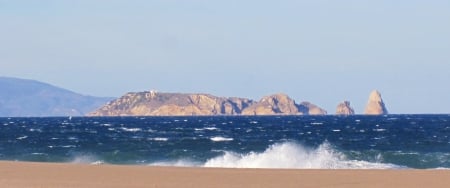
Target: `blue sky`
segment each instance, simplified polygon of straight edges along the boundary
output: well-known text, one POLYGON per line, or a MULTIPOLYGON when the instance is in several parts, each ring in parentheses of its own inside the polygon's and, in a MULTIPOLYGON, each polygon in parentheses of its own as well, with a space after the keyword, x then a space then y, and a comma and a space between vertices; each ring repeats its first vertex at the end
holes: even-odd
POLYGON ((70 0, 44 0, 38 1, 0 0, 0 75, 38 80, 85 94, 100 96, 120 96, 129 91, 154 90, 172 92, 209 93, 220 96, 238 96, 256 99, 269 94, 281 92, 288 94, 297 101, 310 101, 333 113, 337 104, 344 100, 350 100, 357 113, 362 113, 370 91, 376 89, 380 90, 390 113, 450 113, 450 1, 438 0, 423 1, 415 0, 364 0, 256 1, 162 0, 158 1, 70 0))

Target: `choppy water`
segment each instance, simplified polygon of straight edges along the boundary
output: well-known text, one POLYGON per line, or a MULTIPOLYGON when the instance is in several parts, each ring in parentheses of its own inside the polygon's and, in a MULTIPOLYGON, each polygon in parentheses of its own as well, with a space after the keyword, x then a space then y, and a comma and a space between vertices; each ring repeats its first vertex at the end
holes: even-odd
POLYGON ((386 116, 227 116, 203 117, 89 117, 59 118, 0 118, 0 160, 11 160, 49 162, 131 164, 154 165, 222 167, 263 168, 364 168, 392 168, 396 169, 407 168, 433 169, 438 168, 450 168, 450 115, 388 115, 386 116))

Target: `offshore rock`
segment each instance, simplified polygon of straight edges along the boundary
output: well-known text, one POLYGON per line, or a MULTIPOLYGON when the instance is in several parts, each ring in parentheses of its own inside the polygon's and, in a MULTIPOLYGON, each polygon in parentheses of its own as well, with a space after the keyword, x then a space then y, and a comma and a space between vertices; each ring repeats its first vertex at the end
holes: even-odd
POLYGON ((326 111, 308 102, 304 102, 296 105, 295 101, 285 94, 276 94, 262 98, 258 103, 250 99, 233 97, 229 98, 223 97, 219 97, 207 94, 192 94, 170 93, 161 93, 153 91, 145 92, 132 92, 110 102, 104 106, 88 115, 91 116, 190 116, 223 115, 321 115, 326 114, 326 111))
POLYGON ((169 116, 214 115, 233 115, 240 114, 243 109, 253 104, 255 101, 243 98, 229 98, 219 97, 207 94, 191 94, 169 93, 161 93, 153 91, 146 92, 135 92, 129 93, 111 102, 97 110, 89 114, 91 116, 169 116))
POLYGON ((271 95, 262 98, 259 102, 252 105, 242 111, 242 115, 324 115, 328 112, 311 103, 307 102, 303 102, 297 105, 294 100, 285 94, 280 93, 278 94, 271 95))
POLYGON ((256 103, 249 107, 243 110, 241 114, 244 115, 294 115, 301 114, 295 102, 295 101, 285 94, 276 94, 264 97, 257 103, 256 103))
POLYGON ((321 108, 316 105, 309 102, 303 102, 298 105, 299 111, 306 115, 326 115, 327 113, 327 111, 321 108))
POLYGON ((336 114, 339 115, 353 115, 355 114, 354 109, 350 106, 350 102, 349 101, 345 101, 339 104, 338 105, 336 110, 336 114))
POLYGON ((383 101, 380 93, 376 90, 375 90, 371 92, 367 105, 365 109, 365 114, 368 115, 379 115, 388 114, 388 112, 383 101))

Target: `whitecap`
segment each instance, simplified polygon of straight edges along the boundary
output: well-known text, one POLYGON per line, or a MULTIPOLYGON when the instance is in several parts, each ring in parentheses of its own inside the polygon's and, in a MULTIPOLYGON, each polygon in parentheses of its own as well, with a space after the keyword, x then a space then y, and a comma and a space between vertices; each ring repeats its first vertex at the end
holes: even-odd
POLYGON ((235 140, 233 138, 229 138, 218 136, 214 137, 211 137, 210 140, 216 142, 231 141, 235 140))
POLYGON ((149 138, 149 140, 158 141, 167 141, 170 139, 166 138, 160 137, 157 137, 153 138, 149 138))
POLYGON ((47 155, 49 154, 43 153, 33 152, 35 153, 31 153, 31 155, 47 155))
POLYGON ((140 128, 129 128, 124 127, 120 128, 124 131, 129 132, 138 132, 143 130, 140 128))
POLYGON ((22 140, 28 138, 28 136, 22 136, 15 139, 19 140, 22 140))
POLYGON ((63 148, 75 148, 78 146, 72 145, 64 145, 59 147, 63 148))

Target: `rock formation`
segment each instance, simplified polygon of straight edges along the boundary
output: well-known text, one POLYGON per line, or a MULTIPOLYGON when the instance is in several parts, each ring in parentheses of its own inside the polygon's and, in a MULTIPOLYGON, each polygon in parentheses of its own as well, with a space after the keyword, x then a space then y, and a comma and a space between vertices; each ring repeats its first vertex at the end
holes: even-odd
POLYGON ((151 91, 146 92, 137 92, 129 93, 111 102, 88 115, 93 116, 179 116, 202 115, 321 115, 326 114, 326 111, 308 102, 304 102, 296 105, 295 101, 285 94, 277 94, 265 97, 258 102, 249 99, 241 98, 232 98, 218 97, 207 94, 191 94, 169 93, 162 93, 151 91))
POLYGON ((281 114, 290 115, 301 114, 295 103, 295 101, 285 94, 275 94, 273 95, 264 97, 258 102, 247 108, 242 111, 242 115, 272 115, 281 114))
POLYGON ((168 93, 162 93, 151 91, 147 92, 129 93, 107 104, 96 111, 89 114, 91 116, 170 116, 201 115, 231 115, 240 114, 243 109, 253 104, 252 100, 241 98, 230 98, 218 97, 207 94, 190 94, 168 93))
POLYGON ((327 111, 321 108, 316 105, 309 102, 303 102, 296 106, 298 106, 299 110, 302 114, 309 115, 326 115, 327 113, 327 111))
POLYGON ((365 109, 365 114, 370 115, 377 115, 388 114, 388 112, 383 101, 381 97, 381 94, 376 90, 375 90, 371 92, 367 105, 365 109))
POLYGON ((339 104, 338 105, 336 111, 336 115, 353 115, 355 114, 354 109, 350 106, 350 102, 349 101, 345 101, 339 104))

